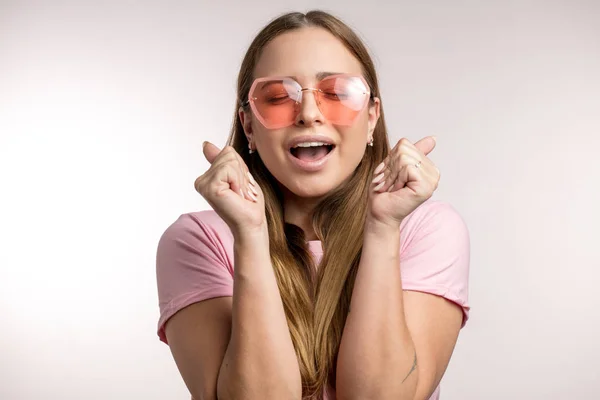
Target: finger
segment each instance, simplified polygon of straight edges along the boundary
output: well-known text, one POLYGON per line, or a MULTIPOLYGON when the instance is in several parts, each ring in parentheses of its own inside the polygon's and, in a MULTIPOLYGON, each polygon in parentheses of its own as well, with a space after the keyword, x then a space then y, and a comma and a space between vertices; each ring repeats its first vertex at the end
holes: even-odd
POLYGON ((257 197, 258 193, 253 193, 253 191, 256 192, 256 189, 251 187, 251 182, 249 176, 249 170, 243 159, 241 157, 236 151, 231 152, 236 155, 235 156, 240 175, 240 181, 242 184, 242 189, 243 197, 253 201, 257 201, 257 197))
POLYGON ((238 175, 238 186, 232 189, 241 197, 249 200, 256 201, 258 194, 251 193, 257 191, 254 188, 250 190, 250 180, 248 176, 249 171, 244 161, 236 150, 231 146, 226 146, 221 151, 218 156, 213 162, 210 168, 221 168, 222 165, 229 165, 234 167, 238 175))
POLYGON ((246 190, 247 193, 251 201, 257 202, 258 200, 258 194, 254 188, 253 189, 252 184, 250 184, 246 190))
POLYGON ((248 197, 252 200, 256 202, 259 194, 257 186, 258 186, 255 180, 252 176, 244 160, 238 153, 234 151, 236 156, 241 173, 241 179, 243 179, 244 185, 244 194, 248 194, 248 197))
POLYGON ((258 200, 258 193, 256 188, 254 188, 252 183, 250 179, 249 178, 249 172, 245 172, 247 173, 242 173, 242 174, 244 181, 244 189, 243 191, 245 195, 245 197, 252 201, 257 202, 258 200))
POLYGON ((223 167, 222 170, 226 174, 220 179, 228 183, 231 190, 239 195, 243 199, 245 199, 244 190, 245 183, 239 168, 233 164, 230 163, 223 167))
POLYGON ((413 164, 409 165, 404 165, 401 169, 396 177, 396 179, 389 187, 387 191, 392 192, 403 188, 412 180, 421 178, 419 175, 415 176, 414 170, 420 171, 420 169, 415 168, 413 164))
POLYGON ((258 196, 258 191, 257 187, 258 185, 254 179, 249 171, 248 170, 247 174, 249 181, 249 187, 252 192, 253 192, 255 196, 258 196))
POLYGON ((210 164, 212 164, 221 151, 218 147, 211 143, 207 141, 206 140, 203 144, 203 152, 205 157, 210 164))
POLYGON ((204 180, 205 174, 203 174, 196 178, 196 179, 194 182, 194 187, 196 191, 204 196, 201 190, 204 186, 204 180))
MULTIPOLYGON (((406 138, 402 138, 390 153, 392 157, 399 157, 403 154, 411 156, 415 159, 422 162, 421 169, 433 169, 434 171, 435 167, 432 161, 418 148, 407 139, 406 138)), ((423 147, 420 143, 419 147, 423 147)), ((423 140, 420 142, 423 143, 423 140)), ((427 140, 424 141, 427 142, 427 140)))
POLYGON ((429 154, 435 147, 436 145, 436 140, 435 136, 428 136, 426 137, 421 139, 415 143, 414 142, 414 146, 418 149, 425 155, 429 154))
POLYGON ((408 140, 406 139, 402 139, 397 147, 393 149, 392 154, 398 156, 401 154, 405 154, 410 155, 417 159, 422 159, 426 158, 423 152, 408 140))
POLYGON ((386 168, 387 172, 383 181, 377 186, 372 190, 379 192, 383 192, 388 191, 393 184, 398 180, 399 176, 403 171, 406 165, 412 164, 416 164, 416 159, 410 155, 404 154, 400 154, 399 156, 391 158, 388 165, 386 162, 386 168))
POLYGON ((215 169, 221 166, 221 165, 233 163, 234 165, 239 166, 241 158, 240 158, 238 152, 230 146, 226 146, 218 153, 217 157, 212 160, 211 169, 215 169))
POLYGON ((392 153, 398 155, 403 154, 407 154, 413 156, 417 160, 421 161, 420 170, 427 175, 434 177, 440 173, 439 168, 432 162, 430 158, 423 154, 421 150, 411 143, 406 139, 402 139, 399 143, 400 145, 395 148, 392 153))
POLYGON ((416 197, 424 199, 431 197, 432 193, 436 189, 426 176, 425 171, 412 165, 406 167, 407 176, 406 181, 402 186, 400 182, 394 185, 394 187, 392 191, 399 190, 406 192, 410 191, 416 197))
POLYGON ((376 168, 373 173, 371 185, 373 190, 378 190, 384 183, 390 172, 388 168, 388 163, 390 158, 389 154, 376 168))

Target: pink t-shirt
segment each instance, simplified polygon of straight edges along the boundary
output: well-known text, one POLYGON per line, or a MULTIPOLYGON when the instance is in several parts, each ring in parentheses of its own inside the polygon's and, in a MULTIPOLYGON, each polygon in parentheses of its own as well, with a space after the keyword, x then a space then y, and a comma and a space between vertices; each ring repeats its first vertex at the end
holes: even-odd
MULTIPOLYGON (((177 311, 193 303, 212 298, 233 295, 234 258, 233 253, 233 237, 228 225, 212 210, 184 213, 166 229, 158 244, 156 266, 160 314, 158 325, 158 335, 161 341, 168 344, 165 334, 165 323, 177 311)), ((400 264, 403 289, 424 292, 444 297, 460 306, 463 311, 463 328, 468 319, 470 307, 468 303, 468 287, 470 252, 470 243, 468 229, 462 218, 449 203, 428 199, 404 219, 400 227, 400 264)), ((318 265, 322 255, 321 241, 309 241, 308 245, 318 265)), ((439 400, 439 385, 429 400, 439 400)), ((325 399, 335 400, 335 393, 331 388, 325 399)))

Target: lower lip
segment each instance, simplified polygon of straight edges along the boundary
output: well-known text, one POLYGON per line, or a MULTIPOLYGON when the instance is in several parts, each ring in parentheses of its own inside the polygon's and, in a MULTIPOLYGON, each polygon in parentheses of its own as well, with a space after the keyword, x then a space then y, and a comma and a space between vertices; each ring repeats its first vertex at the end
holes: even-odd
POLYGON ((326 155, 318 160, 312 161, 308 161, 302 160, 292 155, 288 149, 288 156, 295 165, 299 168, 305 171, 310 172, 315 172, 323 169, 325 165, 336 149, 335 147, 326 155))

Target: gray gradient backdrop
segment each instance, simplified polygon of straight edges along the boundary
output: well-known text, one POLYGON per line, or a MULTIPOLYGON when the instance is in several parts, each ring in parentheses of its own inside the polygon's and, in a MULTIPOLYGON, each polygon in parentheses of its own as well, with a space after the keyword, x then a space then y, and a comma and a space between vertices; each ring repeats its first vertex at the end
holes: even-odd
POLYGON ((320 7, 338 15, 358 31, 372 51, 379 74, 392 145, 403 136, 415 141, 428 134, 438 135, 438 145, 431 156, 443 173, 435 198, 451 202, 467 221, 471 235, 471 320, 463 331, 441 388, 443 400, 520 399, 586 399, 600 396, 599 234, 600 60, 600 1, 458 1, 394 2, 297 1, 207 2, 200 1, 36 2, 0 1, 0 367, 1 400, 190 399, 166 345, 159 342, 155 332, 158 313, 154 269, 155 248, 161 232, 181 213, 209 207, 193 189, 193 182, 208 166, 200 151, 203 139, 223 146, 234 110, 235 80, 243 53, 258 30, 280 12, 320 7))

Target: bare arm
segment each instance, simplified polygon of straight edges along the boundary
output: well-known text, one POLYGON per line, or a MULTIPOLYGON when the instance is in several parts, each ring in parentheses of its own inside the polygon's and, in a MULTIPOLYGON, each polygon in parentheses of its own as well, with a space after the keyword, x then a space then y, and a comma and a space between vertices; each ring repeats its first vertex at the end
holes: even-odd
POLYGON ((462 320, 462 312, 460 308, 443 298, 425 293, 403 292, 399 264, 399 231, 376 234, 366 228, 362 253, 351 302, 351 311, 346 321, 339 352, 337 368, 337 393, 339 399, 410 399, 427 400, 439 383, 445 371, 456 343, 462 320))
POLYGON ((182 310, 172 317, 166 328, 167 337, 180 372, 195 400, 264 399, 301 399, 301 379, 297 360, 289 332, 280 295, 270 259, 268 235, 266 229, 257 234, 236 236, 234 247, 235 271, 233 297, 207 300, 182 310))
POLYGON ((399 266, 399 252, 400 234, 399 230, 391 232, 372 232, 365 227, 362 253, 351 300, 351 311, 348 315, 344 329, 338 355, 336 384, 338 399, 413 399, 419 375, 416 350, 404 317, 401 279, 399 266))

